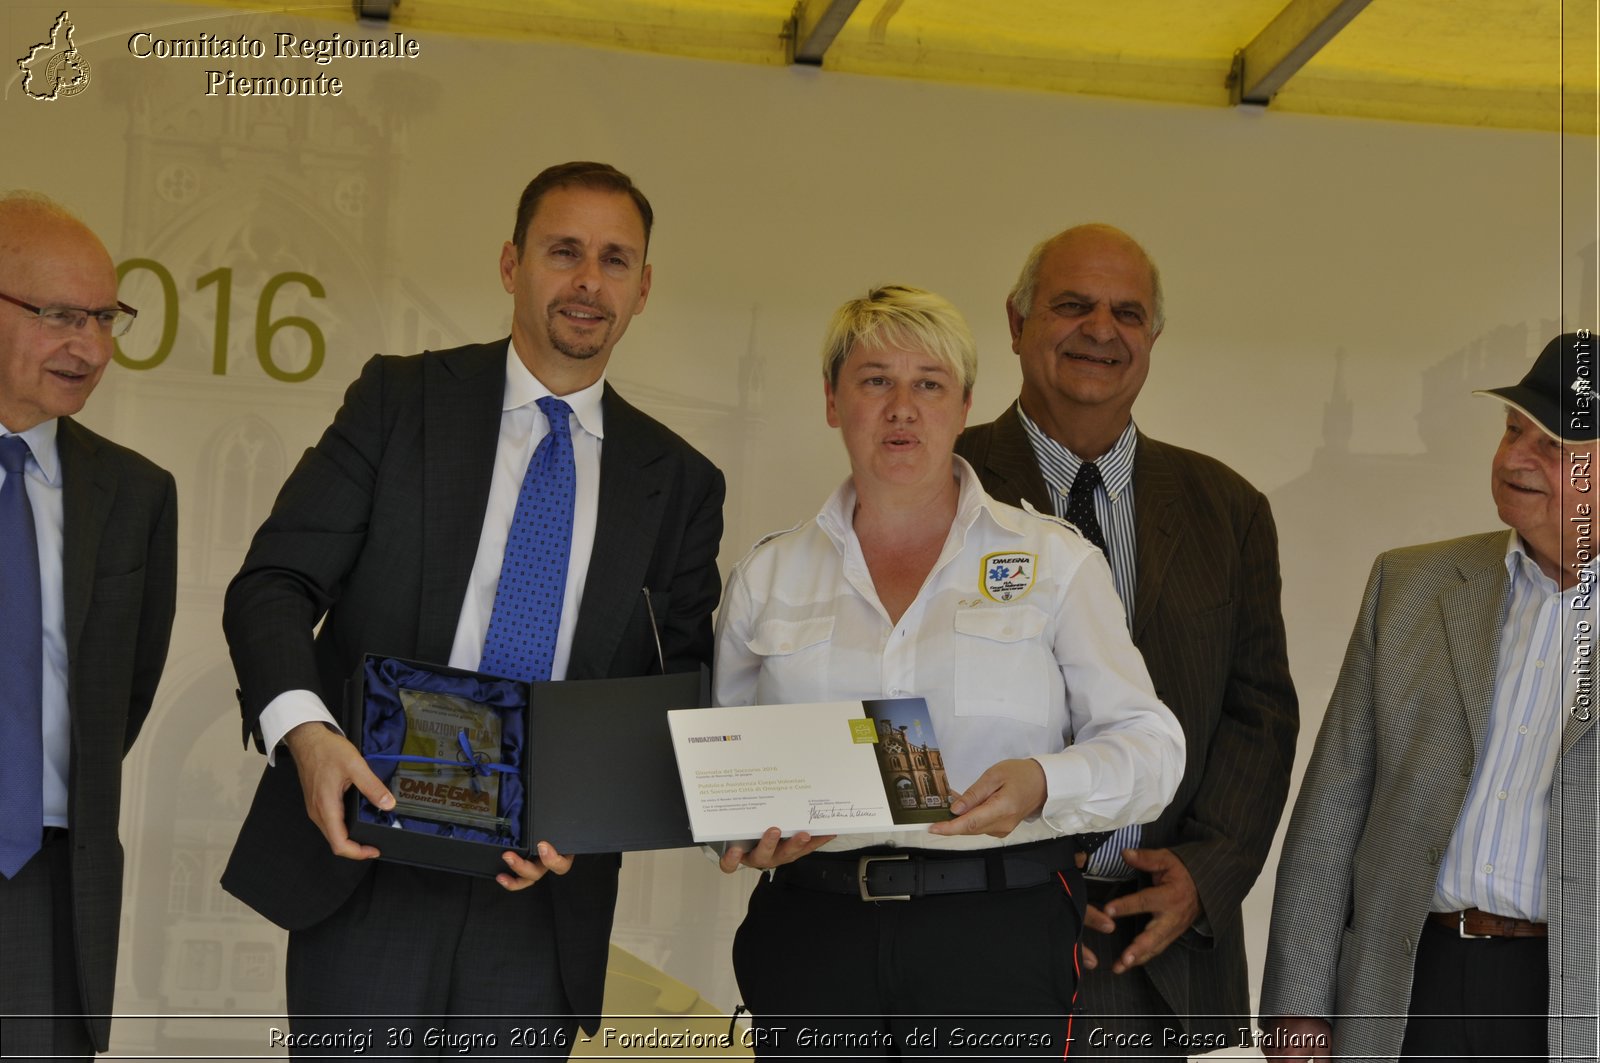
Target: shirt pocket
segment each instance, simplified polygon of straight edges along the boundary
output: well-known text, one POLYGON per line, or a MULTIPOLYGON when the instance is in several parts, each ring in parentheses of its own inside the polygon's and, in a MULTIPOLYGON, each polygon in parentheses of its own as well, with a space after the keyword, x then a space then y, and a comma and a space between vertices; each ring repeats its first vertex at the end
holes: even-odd
POLYGON ((1056 667, 1051 647, 1040 639, 1050 619, 1046 613, 1032 606, 1015 605, 1004 608, 958 610, 954 619, 954 678, 955 712, 957 716, 999 716, 1041 726, 1048 721, 1052 670, 1056 667))
POLYGON ((758 696, 764 703, 780 703, 823 699, 827 692, 829 651, 835 622, 834 616, 820 616, 795 620, 767 619, 758 623, 746 644, 750 653, 760 660, 758 696))

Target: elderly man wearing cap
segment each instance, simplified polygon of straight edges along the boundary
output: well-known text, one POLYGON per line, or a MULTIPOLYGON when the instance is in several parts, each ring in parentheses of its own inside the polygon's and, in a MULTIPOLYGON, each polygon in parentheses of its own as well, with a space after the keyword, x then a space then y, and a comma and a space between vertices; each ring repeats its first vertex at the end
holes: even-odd
POLYGON ((1267 1058, 1596 1058, 1596 876, 1597 736, 1593 718, 1594 562, 1595 338, 1581 330, 1552 339, 1519 385, 1481 392, 1506 404, 1506 429, 1493 458, 1491 486, 1500 519, 1513 529, 1387 552, 1376 560, 1337 684, 1290 823, 1278 875, 1260 1012, 1267 1058))

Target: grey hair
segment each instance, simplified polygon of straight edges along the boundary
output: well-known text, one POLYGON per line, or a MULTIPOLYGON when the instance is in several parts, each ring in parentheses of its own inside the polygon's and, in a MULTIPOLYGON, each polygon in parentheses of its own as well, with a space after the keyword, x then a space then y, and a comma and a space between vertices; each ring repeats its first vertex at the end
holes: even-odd
POLYGON ((1038 243, 1032 248, 1008 297, 1008 302, 1018 315, 1025 317, 1032 312, 1039 270, 1044 256, 1057 242, 1070 235, 1082 232, 1093 231, 1123 239, 1136 248, 1149 267, 1152 293, 1152 333, 1159 333, 1164 328, 1165 318, 1164 295, 1159 270, 1154 260, 1142 246, 1124 231, 1108 224, 1100 223, 1089 223, 1064 230, 1038 243))

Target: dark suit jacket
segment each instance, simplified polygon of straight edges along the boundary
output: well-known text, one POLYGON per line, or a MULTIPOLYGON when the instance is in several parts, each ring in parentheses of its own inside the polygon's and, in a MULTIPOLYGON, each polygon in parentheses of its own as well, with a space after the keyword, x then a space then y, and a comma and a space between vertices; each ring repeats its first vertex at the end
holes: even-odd
POLYGON ((80 987, 90 1037, 100 1051, 107 1049, 119 934, 123 857, 118 835, 122 761, 148 715, 166 657, 175 609, 176 571, 176 488, 172 476, 146 459, 63 417, 59 420, 57 440, 63 479, 63 591, 71 736, 69 814, 72 886, 71 901, 80 987))
MULTIPOLYGON (((1189 932, 1142 968, 1191 1035, 1236 1040, 1250 1013, 1241 906, 1265 861, 1290 784, 1299 708, 1288 669, 1275 527, 1266 498, 1226 466, 1206 456, 1139 435, 1133 477, 1138 568, 1131 636, 1145 658, 1159 698, 1177 715, 1187 739, 1186 774, 1170 806, 1143 834, 1143 847, 1173 849, 1195 881, 1211 938, 1189 932)), ((1018 505, 1024 498, 1045 513, 1055 511, 1015 405, 991 423, 967 429, 955 449, 975 467, 986 489, 999 500, 1018 505)))
MULTIPOLYGON (((404 358, 378 356, 367 363, 329 429, 292 472, 225 597, 224 628, 241 686, 245 730, 255 730, 261 709, 286 689, 315 690, 337 713, 347 681, 365 652, 446 662, 478 544, 498 438, 507 340, 404 358)), ((711 660, 711 615, 721 591, 715 560, 721 533, 722 473, 684 441, 622 400, 608 385, 602 401, 605 422, 597 527, 568 670, 569 679, 632 676, 660 670, 643 589, 648 586, 669 671, 692 670, 711 660)), ((272 922, 294 931, 314 925, 340 907, 372 865, 335 857, 306 813, 293 760, 280 748, 276 767, 266 769, 221 884, 272 922)), ((569 875, 549 877, 536 888, 551 890, 560 928, 556 945, 568 994, 580 1019, 590 1027, 599 1016, 619 855, 580 856, 569 875)))

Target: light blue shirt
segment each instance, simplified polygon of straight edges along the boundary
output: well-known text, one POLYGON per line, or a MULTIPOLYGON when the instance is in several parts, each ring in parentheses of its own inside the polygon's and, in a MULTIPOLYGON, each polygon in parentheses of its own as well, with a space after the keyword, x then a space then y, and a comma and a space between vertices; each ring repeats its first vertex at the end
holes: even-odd
POLYGON ((1489 726, 1452 838, 1440 866, 1432 909, 1440 912, 1471 908, 1544 923, 1545 919, 1546 844, 1550 794, 1566 712, 1577 689, 1572 670, 1578 622, 1592 622, 1592 609, 1577 609, 1580 584, 1564 592, 1532 560, 1517 533, 1511 532, 1505 560, 1509 576, 1489 726))
MULTIPOLYGON (((50 419, 22 433, 12 433, 0 426, 0 435, 20 434, 32 452, 22 473, 35 525, 40 567, 43 647, 42 703, 43 757, 43 825, 66 828, 71 734, 67 697, 67 659, 65 638, 63 574, 64 523, 63 482, 57 445, 57 419, 50 419)), ((0 468, 0 486, 9 474, 0 468)))

